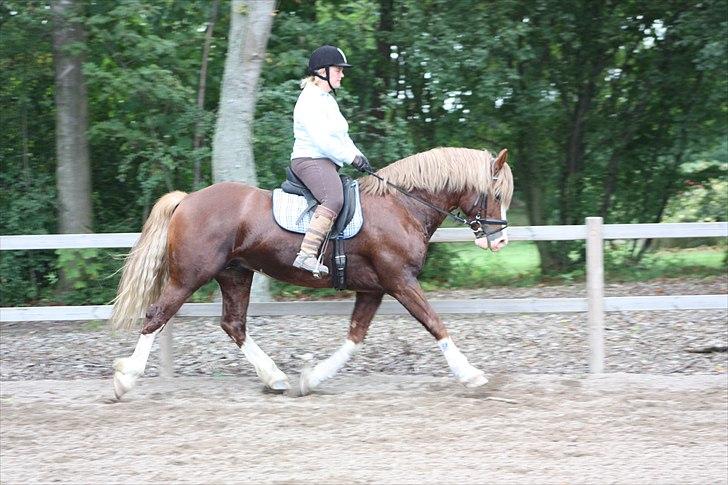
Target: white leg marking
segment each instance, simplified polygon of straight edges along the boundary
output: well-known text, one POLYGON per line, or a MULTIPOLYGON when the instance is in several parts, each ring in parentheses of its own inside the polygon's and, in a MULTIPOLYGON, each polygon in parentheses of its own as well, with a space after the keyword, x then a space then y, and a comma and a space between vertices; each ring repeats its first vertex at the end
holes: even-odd
POLYGON ((443 353, 455 377, 463 384, 468 387, 475 387, 483 385, 488 382, 484 375, 483 371, 479 370, 470 364, 465 356, 459 350, 449 336, 437 341, 439 347, 443 353))
POLYGON ((131 357, 116 359, 113 366, 115 370, 114 379, 114 388, 117 399, 119 399, 127 392, 133 388, 138 377, 143 374, 154 341, 161 328, 152 333, 140 336, 134 351, 131 357))
POLYGON ((275 363, 254 341, 250 335, 247 335, 241 350, 249 362, 254 366, 256 373, 265 384, 272 389, 277 390, 285 390, 290 388, 288 377, 277 367, 275 363))
POLYGON ((322 382, 334 376, 346 363, 357 350, 361 348, 361 344, 356 344, 351 340, 347 339, 343 345, 333 354, 330 357, 319 363, 311 370, 302 372, 300 383, 301 394, 305 395, 315 388, 322 382))

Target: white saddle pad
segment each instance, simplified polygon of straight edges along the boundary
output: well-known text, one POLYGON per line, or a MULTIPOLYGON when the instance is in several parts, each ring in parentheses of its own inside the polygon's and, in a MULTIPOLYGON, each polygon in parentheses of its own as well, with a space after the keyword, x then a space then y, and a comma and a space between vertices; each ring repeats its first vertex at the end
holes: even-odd
MULTIPOLYGON (((277 224, 284 229, 289 231, 304 234, 309 227, 311 218, 315 209, 311 210, 301 218, 301 214, 306 210, 307 206, 306 199, 302 196, 286 193, 282 189, 278 188, 273 190, 273 212, 274 218, 277 224)), ((347 239, 353 237, 360 231, 363 223, 363 217, 359 197, 358 182, 354 181, 357 185, 355 193, 355 212, 352 219, 345 229, 342 238, 347 239)))

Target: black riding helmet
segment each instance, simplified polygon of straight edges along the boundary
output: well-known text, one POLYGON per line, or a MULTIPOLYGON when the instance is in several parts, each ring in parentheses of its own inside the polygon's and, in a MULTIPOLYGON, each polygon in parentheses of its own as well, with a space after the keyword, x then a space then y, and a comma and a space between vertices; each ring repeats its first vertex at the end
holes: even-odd
POLYGON ((312 54, 309 60, 308 67, 309 73, 326 81, 335 94, 335 91, 329 80, 330 75, 329 70, 330 66, 347 67, 352 67, 352 65, 347 63, 347 59, 342 50, 334 46, 329 45, 325 45, 316 49, 312 54), (316 72, 325 67, 325 77, 316 72))

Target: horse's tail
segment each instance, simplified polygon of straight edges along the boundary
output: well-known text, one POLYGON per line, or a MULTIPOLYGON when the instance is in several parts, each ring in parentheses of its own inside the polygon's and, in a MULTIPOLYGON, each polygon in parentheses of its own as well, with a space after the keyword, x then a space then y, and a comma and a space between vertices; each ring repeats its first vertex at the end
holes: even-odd
POLYGON ((180 191, 175 191, 162 196, 154 206, 144 226, 139 240, 127 256, 113 306, 110 322, 114 329, 131 329, 141 320, 147 307, 159 298, 162 290, 168 279, 167 234, 173 212, 187 194, 180 191))

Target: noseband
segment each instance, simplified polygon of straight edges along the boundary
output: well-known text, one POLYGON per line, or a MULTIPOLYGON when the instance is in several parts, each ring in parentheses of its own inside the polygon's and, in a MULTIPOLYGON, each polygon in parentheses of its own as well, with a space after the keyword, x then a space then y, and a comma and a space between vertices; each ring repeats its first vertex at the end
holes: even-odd
POLYGON ((371 175, 409 197, 447 216, 456 221, 469 227, 473 232, 476 239, 486 237, 488 242, 488 247, 490 247, 490 236, 502 231, 508 226, 507 220, 501 219, 493 219, 485 217, 481 217, 481 211, 487 216, 487 194, 481 192, 476 200, 473 204, 468 212, 471 212, 478 205, 478 211, 473 219, 466 219, 453 213, 450 211, 446 211, 410 193, 406 190, 388 181, 371 170, 365 170, 367 174, 371 175), (484 228, 489 225, 498 225, 502 227, 489 232, 484 228))
MULTIPOLYGON (((507 220, 501 219, 494 219, 485 217, 481 217, 481 212, 487 215, 487 196, 485 193, 481 192, 476 200, 473 204, 468 212, 471 212, 478 205, 478 210, 474 218, 467 220, 462 220, 463 223, 469 226, 474 233, 476 239, 493 235, 504 230, 508 225, 507 220), (499 229, 495 229, 491 231, 486 231, 485 227, 490 225, 497 225, 501 226, 499 229)), ((487 240, 490 244, 490 239, 487 240)))

